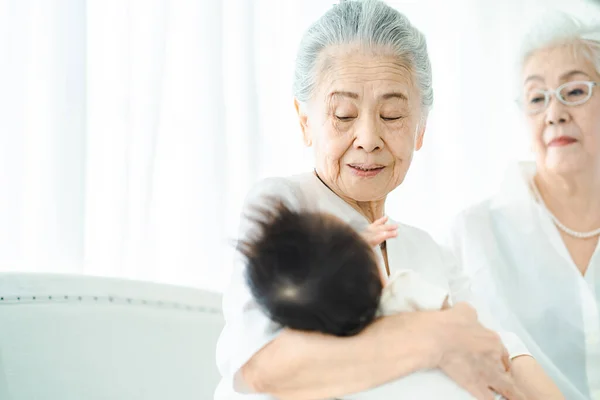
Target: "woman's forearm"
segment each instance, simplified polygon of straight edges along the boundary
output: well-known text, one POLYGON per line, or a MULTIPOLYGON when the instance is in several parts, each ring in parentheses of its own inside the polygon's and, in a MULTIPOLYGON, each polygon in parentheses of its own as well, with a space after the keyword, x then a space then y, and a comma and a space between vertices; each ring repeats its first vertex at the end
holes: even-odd
POLYGON ((430 313, 408 313, 383 318, 375 322, 359 335, 346 338, 338 338, 320 334, 291 331, 286 331, 275 340, 260 351, 242 368, 242 375, 246 383, 256 392, 270 394, 282 400, 295 400, 324 399, 343 396, 372 388, 419 370, 434 367, 436 362, 435 343, 428 333, 430 329, 430 313))
POLYGON ((522 356, 512 359, 511 372, 517 386, 526 397, 527 399, 536 400, 554 400, 565 399, 561 393, 558 388, 546 374, 538 363, 531 356, 522 356))

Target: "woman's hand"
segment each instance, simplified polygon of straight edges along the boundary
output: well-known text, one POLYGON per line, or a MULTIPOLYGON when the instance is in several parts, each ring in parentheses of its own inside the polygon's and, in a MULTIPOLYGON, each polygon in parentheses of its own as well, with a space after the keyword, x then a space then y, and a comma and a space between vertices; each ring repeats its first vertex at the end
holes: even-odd
POLYGON ((363 237, 367 242, 370 246, 374 247, 379 245, 389 239, 397 236, 397 229, 399 227, 395 224, 388 224, 388 218, 389 217, 385 216, 371 223, 367 228, 362 234, 363 237))
POLYGON ((485 400, 493 400, 495 391, 510 400, 520 400, 525 398, 519 390, 510 372, 510 363, 507 351, 496 333, 483 327, 478 321, 476 310, 466 303, 460 303, 441 313, 441 325, 436 329, 437 341, 441 346, 441 356, 436 366, 442 370, 454 381, 478 399, 485 400))

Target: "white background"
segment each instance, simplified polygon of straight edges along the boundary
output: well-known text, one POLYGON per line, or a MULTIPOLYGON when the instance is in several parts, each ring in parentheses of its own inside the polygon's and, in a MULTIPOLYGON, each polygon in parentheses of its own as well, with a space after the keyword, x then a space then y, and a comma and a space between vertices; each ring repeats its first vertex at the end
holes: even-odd
MULTIPOLYGON (((241 204, 249 187, 262 177, 303 172, 311 169, 311 151, 303 148, 292 102, 291 88, 295 53, 303 30, 333 4, 333 0, 0 0, 0 271, 22 271, 80 273, 142 279, 222 290, 230 271, 231 252, 241 204)), ((457 211, 493 193, 509 163, 529 157, 529 140, 515 102, 515 64, 522 28, 551 7, 581 15, 600 12, 581 1, 517 0, 416 0, 387 2, 406 14, 427 36, 433 66, 435 102, 428 124, 425 146, 417 155, 405 183, 389 199, 386 212, 400 220, 439 234, 457 211)))

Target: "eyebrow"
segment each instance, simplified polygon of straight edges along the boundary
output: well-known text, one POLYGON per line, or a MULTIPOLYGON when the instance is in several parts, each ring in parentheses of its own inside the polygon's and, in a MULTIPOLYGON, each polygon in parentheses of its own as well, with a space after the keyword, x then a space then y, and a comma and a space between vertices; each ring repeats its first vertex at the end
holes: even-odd
POLYGON ((335 91, 331 93, 330 93, 329 97, 332 98, 339 96, 348 97, 354 99, 358 99, 359 97, 359 95, 357 93, 344 91, 335 91))
POLYGON ((407 101, 408 99, 406 95, 400 92, 390 92, 392 93, 387 93, 381 96, 381 97, 383 100, 387 100, 393 98, 398 98, 402 100, 407 101))
MULTIPOLYGON (((578 70, 573 70, 563 74, 560 76, 560 80, 565 80, 570 78, 576 75, 584 75, 589 78, 591 77, 586 73, 582 71, 578 70)), ((524 84, 528 82, 533 80, 537 80, 543 82, 544 80, 541 76, 537 75, 531 75, 525 79, 524 84)))
MULTIPOLYGON (((380 95, 380 99, 387 100, 393 98, 398 98, 405 101, 409 101, 408 100, 407 96, 403 93, 399 92, 389 92, 391 93, 386 93, 381 96, 380 95)), ((334 91, 328 96, 331 98, 338 96, 348 97, 353 99, 357 99, 360 97, 357 93, 345 91, 334 91)))
POLYGON ((586 73, 582 71, 578 70, 572 70, 560 76, 561 80, 564 80, 570 78, 575 75, 584 75, 589 78, 591 77, 586 73))

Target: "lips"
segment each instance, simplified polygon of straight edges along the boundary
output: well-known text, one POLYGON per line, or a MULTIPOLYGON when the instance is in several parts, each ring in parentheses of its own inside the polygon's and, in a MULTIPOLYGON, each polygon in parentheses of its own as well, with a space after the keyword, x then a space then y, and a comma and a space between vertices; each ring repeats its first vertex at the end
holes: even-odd
POLYGON ((357 177, 364 178, 371 178, 376 176, 384 170, 385 166, 377 164, 348 164, 352 174, 357 177))
POLYGON ((371 171, 380 170, 384 168, 385 167, 377 164, 348 164, 350 167, 361 171, 367 171, 365 172, 371 171))
POLYGON ((571 137, 566 136, 562 136, 551 140, 548 144, 549 147, 557 147, 566 146, 574 143, 578 141, 577 140, 571 137))

